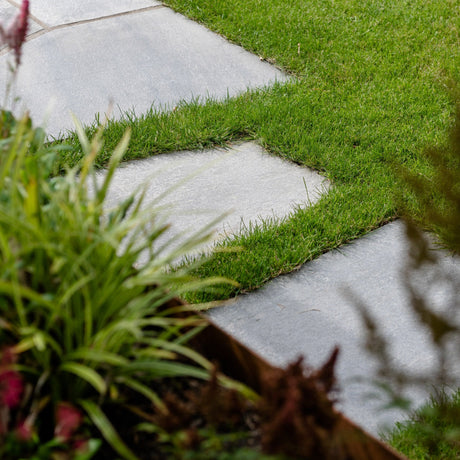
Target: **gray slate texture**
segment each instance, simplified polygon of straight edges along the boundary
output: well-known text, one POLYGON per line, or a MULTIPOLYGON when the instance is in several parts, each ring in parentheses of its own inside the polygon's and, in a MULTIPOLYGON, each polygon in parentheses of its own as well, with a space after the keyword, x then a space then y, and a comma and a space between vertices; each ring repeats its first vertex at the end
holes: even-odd
MULTIPOLYGON (((306 207, 317 201, 323 193, 327 192, 329 184, 324 177, 306 167, 302 167, 268 153, 253 141, 234 145, 229 150, 215 149, 200 152, 194 151, 185 151, 160 155, 145 159, 122 164, 115 173, 106 203, 108 208, 118 204, 143 184, 148 184, 148 190, 144 204, 144 208, 161 208, 159 212, 172 226, 158 242, 161 244, 185 231, 187 235, 197 232, 215 220, 221 218, 220 222, 213 225, 215 236, 214 241, 238 233, 251 225, 282 220, 298 207, 306 207), (159 202, 158 197, 171 187, 175 187, 159 202)), ((182 237, 171 248, 176 248, 186 239, 182 237)), ((103 180, 104 174, 98 176, 103 180)))
POLYGON ((153 0, 118 0, 109 2, 105 1, 83 0, 73 1, 39 0, 31 0, 31 14, 41 22, 50 27, 77 22, 96 19, 108 16, 130 12, 153 6, 161 5, 161 2, 153 0))

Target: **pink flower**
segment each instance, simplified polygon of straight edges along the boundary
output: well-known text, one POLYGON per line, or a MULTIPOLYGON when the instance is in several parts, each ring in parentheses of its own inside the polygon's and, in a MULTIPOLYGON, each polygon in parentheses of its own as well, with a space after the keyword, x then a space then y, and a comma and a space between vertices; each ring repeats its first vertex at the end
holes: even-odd
POLYGON ((82 421, 82 415, 80 411, 70 404, 61 402, 58 405, 56 413, 56 418, 55 437, 65 442, 68 441, 80 425, 82 421))
POLYGON ((13 20, 5 33, 5 31, 0 23, 0 46, 3 42, 12 49, 15 55, 16 66, 19 66, 21 58, 22 46, 26 37, 28 27, 29 5, 29 0, 23 0, 20 11, 13 20))
POLYGON ((20 402, 23 389, 22 379, 19 373, 15 371, 9 370, 0 371, 0 404, 5 405, 9 408, 13 408, 17 406, 20 402))
POLYGON ((18 372, 11 369, 11 365, 15 362, 15 355, 11 348, 7 348, 3 351, 0 366, 0 405, 3 405, 12 408, 16 407, 20 402, 23 390, 23 384, 21 375, 18 372))

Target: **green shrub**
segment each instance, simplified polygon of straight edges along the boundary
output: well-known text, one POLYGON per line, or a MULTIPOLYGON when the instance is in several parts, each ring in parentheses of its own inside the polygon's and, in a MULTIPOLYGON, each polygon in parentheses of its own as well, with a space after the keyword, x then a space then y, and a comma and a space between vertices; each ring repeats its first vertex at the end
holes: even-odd
MULTIPOLYGON (((70 169, 63 175, 54 176, 58 151, 44 145, 44 132, 32 128, 27 117, 17 122, 3 112, 1 131, 7 135, 0 143, 0 352, 17 357, 4 369, 7 374, 18 371, 24 382, 19 408, 3 406, 3 431, 17 428, 15 417, 24 419, 39 438, 47 436, 45 427, 36 422, 42 414, 55 412, 60 403, 68 403, 81 409, 117 452, 125 458, 136 458, 124 444, 103 411, 106 402, 119 403, 126 388, 150 400, 160 410, 164 410, 163 403, 149 385, 155 378, 188 376, 203 379, 208 377, 211 364, 186 345, 187 340, 204 327, 204 319, 190 314, 178 318, 177 313, 187 307, 164 307, 172 298, 203 283, 194 282, 184 271, 168 270, 168 264, 190 247, 201 242, 207 236, 191 239, 167 256, 153 246, 156 240, 168 227, 156 221, 155 211, 142 209, 143 192, 127 197, 120 205, 108 210, 103 207, 111 178, 128 145, 129 131, 125 134, 111 157, 103 182, 98 185, 92 165, 101 147, 102 128, 90 142, 77 125, 85 157, 80 166, 70 169), (136 262, 143 251, 149 252, 148 262, 136 268, 136 262)), ((0 454, 7 459, 7 453, 2 448, 2 433, 0 429, 0 454)))

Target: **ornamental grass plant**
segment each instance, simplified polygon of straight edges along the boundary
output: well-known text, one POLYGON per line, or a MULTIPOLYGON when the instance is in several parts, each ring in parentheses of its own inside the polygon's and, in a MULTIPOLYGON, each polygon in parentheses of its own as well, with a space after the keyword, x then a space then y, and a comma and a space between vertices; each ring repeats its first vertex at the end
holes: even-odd
POLYGON ((58 150, 44 146, 44 131, 33 128, 27 116, 18 122, 4 111, 0 131, 7 134, 0 142, 0 339, 5 381, 1 387, 0 434, 2 458, 8 458, 6 438, 11 431, 25 430, 29 448, 37 438, 43 443, 49 429, 39 422, 48 413, 56 413, 61 404, 68 404, 91 421, 116 451, 125 458, 136 458, 121 440, 103 410, 105 405, 122 404, 124 391, 136 392, 149 400, 160 411, 164 409, 162 401, 151 388, 150 383, 164 377, 190 377, 206 379, 212 366, 207 360, 185 345, 205 324, 203 319, 193 314, 180 318, 176 315, 188 307, 165 308, 169 300, 184 290, 200 285, 189 278, 185 272, 168 270, 168 263, 193 243, 189 240, 165 257, 155 246, 155 241, 168 227, 155 221, 155 213, 141 208, 143 193, 131 196, 114 209, 104 210, 104 202, 112 175, 128 144, 129 132, 123 137, 111 158, 104 181, 98 185, 92 163, 100 148, 101 130, 90 142, 78 126, 86 156, 81 165, 68 170, 64 175, 54 175, 58 150), (148 262, 136 269, 136 260, 143 251, 149 252, 148 262), (8 401, 8 394, 16 388, 18 393, 8 401), (93 192, 88 191, 89 181, 93 192))

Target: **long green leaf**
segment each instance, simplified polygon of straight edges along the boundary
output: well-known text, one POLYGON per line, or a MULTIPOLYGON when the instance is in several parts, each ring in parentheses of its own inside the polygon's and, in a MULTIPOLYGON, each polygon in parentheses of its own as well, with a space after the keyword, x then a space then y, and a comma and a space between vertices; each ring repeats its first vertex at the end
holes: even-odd
POLYGON ((127 386, 137 392, 141 394, 151 401, 154 405, 162 411, 165 412, 167 411, 166 407, 161 398, 152 390, 148 387, 137 380, 122 376, 116 379, 116 383, 121 383, 127 386))
MULTIPOLYGON (((178 360, 178 355, 171 351, 165 350, 158 348, 148 346, 135 351, 135 359, 139 359, 168 360, 178 360)), ((141 343, 147 343, 149 342, 143 341, 141 343)))
POLYGON ((103 350, 100 350, 88 348, 80 348, 67 355, 67 359, 72 361, 76 360, 93 361, 91 362, 104 363, 116 366, 123 366, 129 363, 129 360, 120 355, 103 350))
POLYGON ((153 377, 190 377, 202 379, 209 379, 209 372, 203 369, 190 365, 178 362, 165 361, 161 360, 136 360, 125 367, 125 371, 131 373, 144 372, 153 377))
POLYGON ((95 159, 102 146, 101 140, 102 132, 102 126, 98 129, 95 135, 90 142, 85 133, 82 125, 80 121, 72 114, 72 117, 76 127, 77 134, 84 152, 85 154, 83 161, 79 179, 80 189, 83 187, 86 187, 86 182, 87 176, 94 164, 95 159))
POLYGON ((5 294, 13 297, 17 293, 21 297, 29 300, 46 307, 53 310, 53 303, 45 299, 42 295, 31 289, 26 286, 17 284, 17 283, 0 280, 0 294, 5 294))
POLYGON ((97 201, 99 205, 104 202, 109 186, 116 168, 120 162, 123 156, 127 149, 130 138, 131 132, 128 128, 125 132, 122 138, 112 154, 110 158, 108 166, 108 170, 102 186, 97 192, 97 201))
POLYGON ((189 347, 185 346, 169 341, 158 339, 152 339, 148 341, 149 345, 158 348, 170 351, 174 351, 176 353, 186 357, 194 361, 208 371, 212 369, 212 363, 208 360, 202 355, 189 347))
POLYGON ((79 363, 71 362, 65 362, 60 366, 60 370, 75 374, 76 375, 86 381, 94 387, 100 394, 104 394, 107 390, 107 386, 104 380, 99 373, 87 366, 83 365, 79 363))
POLYGON ((67 289, 59 300, 59 305, 60 307, 67 303, 72 296, 77 292, 84 286, 90 282, 94 277, 94 275, 90 274, 77 280, 70 286, 67 289))
POLYGON ((44 351, 47 344, 54 350, 59 357, 62 357, 63 351, 60 343, 54 339, 51 335, 34 327, 25 327, 23 328, 19 328, 17 332, 21 336, 25 337, 17 343, 15 347, 16 353, 21 353, 26 351, 30 349, 36 348, 40 352, 44 351))
POLYGON ((113 448, 117 452, 126 460, 138 460, 138 458, 125 444, 119 436, 115 429, 98 405, 88 400, 79 400, 79 404, 87 413, 92 421, 100 431, 106 440, 113 448))

